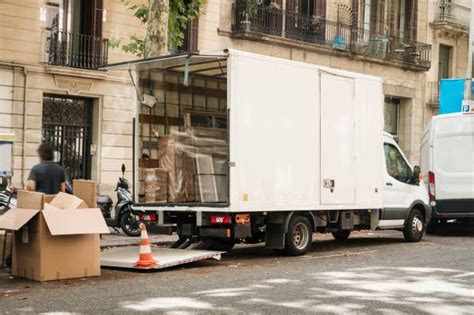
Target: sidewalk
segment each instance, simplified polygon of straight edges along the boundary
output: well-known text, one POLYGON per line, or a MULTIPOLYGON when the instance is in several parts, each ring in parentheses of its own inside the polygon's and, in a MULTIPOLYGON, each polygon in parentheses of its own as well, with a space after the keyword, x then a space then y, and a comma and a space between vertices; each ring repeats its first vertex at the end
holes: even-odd
MULTIPOLYGON (((110 234, 103 234, 101 238, 100 243, 101 248, 123 246, 134 245, 138 245, 141 237, 131 237, 127 235, 122 232, 118 233, 114 230, 110 228, 110 234)), ((151 244, 157 244, 155 245, 165 246, 170 245, 178 240, 178 236, 175 234, 170 235, 158 234, 149 234, 149 239, 151 244)))

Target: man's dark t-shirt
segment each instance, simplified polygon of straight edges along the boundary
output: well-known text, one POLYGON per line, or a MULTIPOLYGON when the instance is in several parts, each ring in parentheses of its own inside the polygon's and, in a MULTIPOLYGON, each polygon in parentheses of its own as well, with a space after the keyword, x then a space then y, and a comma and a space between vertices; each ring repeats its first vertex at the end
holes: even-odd
POLYGON ((28 180, 33 180, 36 184, 36 192, 42 192, 46 194, 57 194, 60 190, 61 184, 65 182, 65 175, 63 170, 57 163, 53 162, 42 162, 42 163, 35 165, 32 169, 28 178, 28 180))

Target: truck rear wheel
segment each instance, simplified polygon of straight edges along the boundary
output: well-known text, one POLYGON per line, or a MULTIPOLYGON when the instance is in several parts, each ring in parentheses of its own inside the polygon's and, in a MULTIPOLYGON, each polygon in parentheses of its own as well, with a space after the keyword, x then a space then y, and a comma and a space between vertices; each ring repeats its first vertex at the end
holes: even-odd
POLYGON ((351 230, 338 230, 340 231, 332 232, 332 234, 333 236, 336 241, 341 242, 346 241, 349 237, 351 233, 351 230))
POLYGON ((297 215, 292 217, 289 223, 288 231, 285 237, 285 244, 284 253, 288 255, 294 256, 298 256, 303 255, 311 248, 312 242, 312 228, 310 223, 306 217, 297 215))
POLYGON ((417 242, 421 240, 425 231, 425 221, 424 217, 422 213, 419 209, 412 209, 412 210, 405 224, 403 232, 406 241, 411 242, 417 242))

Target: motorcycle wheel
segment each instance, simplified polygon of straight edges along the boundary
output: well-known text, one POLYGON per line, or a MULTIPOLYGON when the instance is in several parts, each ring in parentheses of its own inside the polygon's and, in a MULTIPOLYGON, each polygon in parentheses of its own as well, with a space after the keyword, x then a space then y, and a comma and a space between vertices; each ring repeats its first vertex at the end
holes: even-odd
POLYGON ((127 211, 121 216, 120 221, 120 226, 124 233, 130 236, 137 237, 135 236, 140 236, 141 232, 139 227, 140 221, 136 220, 136 217, 129 212, 127 211))

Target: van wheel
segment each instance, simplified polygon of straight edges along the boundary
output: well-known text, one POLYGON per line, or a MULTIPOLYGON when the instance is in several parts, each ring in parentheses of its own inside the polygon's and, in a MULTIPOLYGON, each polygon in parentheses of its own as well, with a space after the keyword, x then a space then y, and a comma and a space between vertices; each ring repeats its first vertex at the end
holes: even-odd
POLYGON ((425 231, 425 220, 423 215, 421 211, 417 209, 412 209, 412 210, 405 224, 403 232, 406 241, 411 242, 417 242, 421 240, 425 231))
POLYGON ((332 234, 336 241, 341 242, 346 241, 349 237, 351 233, 351 230, 338 230, 340 231, 332 232, 332 234))
POLYGON ((287 233, 285 237, 285 246, 284 250, 285 254, 293 256, 297 256, 304 255, 310 248, 312 244, 312 228, 310 223, 306 217, 297 215, 292 217, 289 224, 287 233))

